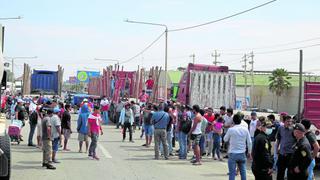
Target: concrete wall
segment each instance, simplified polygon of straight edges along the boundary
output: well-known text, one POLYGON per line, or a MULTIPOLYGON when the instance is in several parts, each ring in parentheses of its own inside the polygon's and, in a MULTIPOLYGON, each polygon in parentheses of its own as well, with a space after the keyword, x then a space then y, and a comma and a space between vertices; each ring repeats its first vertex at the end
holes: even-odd
MULTIPOLYGON (((291 87, 283 96, 279 97, 279 108, 277 111, 277 97, 272 93, 270 91, 267 86, 255 86, 252 92, 250 87, 248 87, 248 97, 249 95, 251 100, 250 102, 250 106, 253 106, 261 108, 267 108, 272 109, 279 112, 285 111, 289 113, 290 114, 297 114, 298 102, 299 88, 297 87, 291 87)), ((244 87, 240 87, 238 86, 236 90, 236 94, 238 99, 243 98, 244 96, 244 87)), ((302 97, 302 109, 303 107, 303 95, 302 97)))

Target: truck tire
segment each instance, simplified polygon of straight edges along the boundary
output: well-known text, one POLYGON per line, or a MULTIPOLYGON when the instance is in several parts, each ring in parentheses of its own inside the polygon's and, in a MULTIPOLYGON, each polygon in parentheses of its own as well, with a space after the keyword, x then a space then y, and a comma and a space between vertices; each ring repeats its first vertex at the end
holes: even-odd
POLYGON ((0 179, 3 180, 8 180, 10 179, 11 171, 11 159, 10 142, 10 137, 7 135, 3 136, 0 136, 0 146, 4 153, 1 157, 0 155, 0 166, 1 164, 2 168, 0 168, 1 171, 5 169, 6 172, 7 170, 7 174, 5 176, 1 176, 2 171, 1 173, 0 171, 0 179), (2 167, 6 165, 8 167, 2 167))

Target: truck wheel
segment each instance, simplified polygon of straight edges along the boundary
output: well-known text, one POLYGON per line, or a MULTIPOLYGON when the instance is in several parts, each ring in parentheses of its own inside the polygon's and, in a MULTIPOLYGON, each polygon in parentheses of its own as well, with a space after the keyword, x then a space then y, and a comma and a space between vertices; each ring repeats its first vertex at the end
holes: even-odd
MULTIPOLYGON (((7 135, 3 136, 0 136, 0 146, 4 153, 1 157, 0 155, 0 164, 3 165, 7 165, 7 173, 8 172, 6 176, 1 176, 0 174, 0 179, 3 180, 8 180, 10 179, 11 169, 11 159, 10 142, 10 137, 7 135), (7 161, 7 163, 3 163, 6 161, 7 161)), ((6 167, 3 168, 5 169, 6 169, 6 167)), ((0 168, 1 171, 2 169, 2 168, 0 168)))

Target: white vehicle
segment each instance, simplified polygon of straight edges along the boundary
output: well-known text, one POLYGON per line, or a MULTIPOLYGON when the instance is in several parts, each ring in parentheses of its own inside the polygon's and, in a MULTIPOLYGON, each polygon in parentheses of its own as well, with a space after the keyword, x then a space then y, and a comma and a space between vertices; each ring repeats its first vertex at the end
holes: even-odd
MULTIPOLYGON (((10 179, 11 167, 11 158, 10 143, 10 139, 6 131, 6 119, 4 114, 0 114, 0 179, 3 180, 8 180, 10 179)), ((1 49, 2 49, 0 45, 0 79, 1 83, 0 87, 2 92, 2 81, 1 81, 4 76, 3 77, 4 71, 4 62, 2 53, 1 49)), ((0 35, 1 37, 1 33, 2 27, 0 24, 0 35)))

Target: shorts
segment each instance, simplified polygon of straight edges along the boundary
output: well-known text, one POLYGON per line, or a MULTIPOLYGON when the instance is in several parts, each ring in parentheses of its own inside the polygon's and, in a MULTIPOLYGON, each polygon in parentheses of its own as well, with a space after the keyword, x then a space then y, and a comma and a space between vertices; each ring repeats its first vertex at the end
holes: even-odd
POLYGON ((192 134, 191 137, 192 142, 193 140, 193 145, 199 145, 200 144, 200 140, 202 135, 200 134, 192 134))
POLYGON ((59 138, 54 138, 52 142, 52 150, 53 152, 57 152, 59 148, 59 138))
POLYGON ((71 130, 69 129, 63 129, 63 134, 65 139, 68 140, 70 138, 71 134, 71 130))
POLYGON ((39 124, 39 120, 36 127, 37 127, 37 136, 43 137, 42 136, 42 131, 41 120, 39 124))
POLYGON ((88 141, 88 135, 86 134, 79 133, 78 136, 78 140, 81 141, 88 141))
POLYGON ((147 136, 152 136, 154 132, 154 130, 153 125, 144 125, 144 129, 146 137, 147 136))

